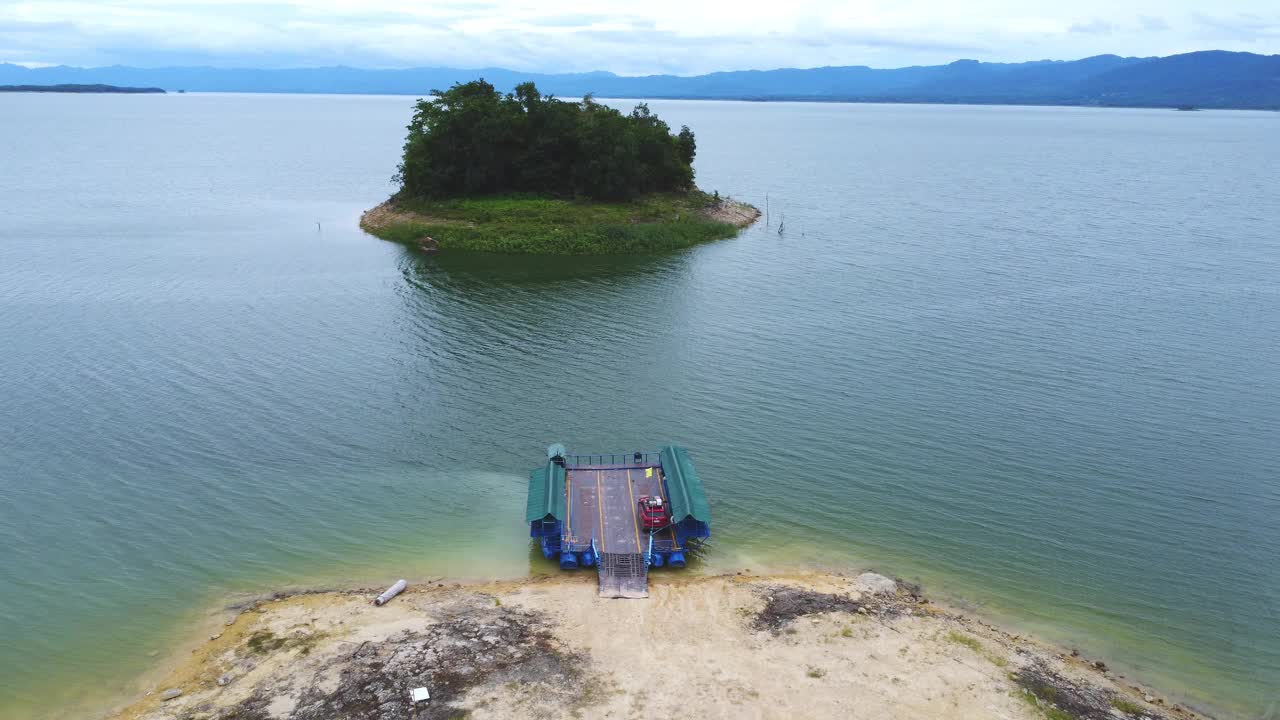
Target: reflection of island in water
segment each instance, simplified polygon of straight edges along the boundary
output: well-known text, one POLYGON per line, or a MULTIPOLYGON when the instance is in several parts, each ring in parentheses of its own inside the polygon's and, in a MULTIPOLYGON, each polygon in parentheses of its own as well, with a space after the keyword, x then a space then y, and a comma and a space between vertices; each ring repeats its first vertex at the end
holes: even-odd
MULTIPOLYGON (((657 387, 667 375, 680 374, 672 365, 680 363, 666 349, 681 346, 696 295, 690 285, 697 257, 706 250, 701 249, 659 256, 513 256, 477 253, 446 253, 430 256, 405 248, 399 264, 401 279, 395 290, 403 304, 396 321, 416 348, 412 356, 433 359, 416 380, 444 397, 459 392, 459 388, 486 388, 485 394, 520 393, 525 405, 489 425, 503 425, 502 433, 540 432, 539 415, 548 404, 563 400, 563 389, 528 386, 530 376, 505 370, 533 362, 547 370, 534 372, 533 377, 573 377, 575 397, 605 397, 623 387, 657 387), (649 360, 597 375, 596 368, 613 365, 632 352, 645 352, 649 360), (529 348, 540 348, 531 360, 529 348), (633 348, 620 353, 620 345, 633 348)), ((434 419, 444 427, 465 427, 477 417, 473 409, 456 416, 451 404, 434 408, 434 419)), ((667 417, 666 399, 649 404, 653 417, 667 417)), ((657 438, 663 430, 654 426, 648 433, 657 438)), ((603 428, 607 414, 594 418, 603 428)), ((647 424, 644 418, 632 418, 632 422, 647 424)), ((441 436, 440 443, 457 441, 441 436)))
POLYGON ((451 284, 474 288, 495 285, 522 285, 535 286, 607 278, 624 281, 628 278, 639 278, 655 273, 669 272, 675 258, 680 258, 682 253, 631 255, 562 256, 465 252, 425 254, 407 248, 400 267, 411 281, 435 284, 451 284))
POLYGON ((101 84, 58 84, 56 85, 0 85, 0 92, 28 92, 51 93, 105 93, 128 94, 166 94, 164 89, 152 87, 146 88, 117 86, 101 84))
POLYGON ((692 257, 689 252, 661 255, 595 256, 568 257, 477 253, 448 253, 425 255, 406 248, 398 265, 404 282, 401 293, 415 316, 424 311, 438 320, 458 315, 457 306, 464 306, 465 314, 478 315, 501 325, 512 320, 542 327, 548 332, 576 325, 609 323, 625 316, 629 322, 642 323, 646 313, 655 313, 650 317, 665 317, 685 294, 682 290, 690 273, 692 257), (653 291, 640 291, 631 298, 632 306, 624 310, 610 302, 622 288, 647 287, 653 291))

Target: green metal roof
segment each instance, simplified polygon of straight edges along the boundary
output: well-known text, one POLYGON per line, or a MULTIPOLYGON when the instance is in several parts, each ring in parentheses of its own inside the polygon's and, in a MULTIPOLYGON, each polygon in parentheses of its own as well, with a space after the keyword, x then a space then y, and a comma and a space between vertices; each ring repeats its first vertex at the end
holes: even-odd
POLYGON ((532 471, 529 477, 526 522, 532 522, 545 519, 549 516, 556 520, 562 521, 566 518, 565 469, 549 460, 545 466, 532 471))
POLYGON ((690 516, 703 523, 710 524, 710 511, 702 483, 686 450, 676 446, 668 446, 660 452, 660 459, 672 507, 672 519, 679 522, 690 516))

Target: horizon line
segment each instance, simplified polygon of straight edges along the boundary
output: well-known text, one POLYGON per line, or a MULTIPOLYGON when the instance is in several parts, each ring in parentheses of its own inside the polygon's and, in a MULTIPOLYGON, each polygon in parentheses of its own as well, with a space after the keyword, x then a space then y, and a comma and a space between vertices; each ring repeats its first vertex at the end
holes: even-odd
POLYGON ((757 72, 761 73, 790 70, 804 71, 811 70, 857 68, 886 71, 926 67, 941 67, 958 63, 975 63, 985 65, 1019 65, 1053 63, 1070 63, 1105 57, 1142 60, 1159 59, 1206 53, 1222 53, 1263 57, 1280 57, 1280 53, 1271 54, 1215 49, 1204 49, 1166 55, 1137 56, 1114 53, 1102 53, 1074 59, 1057 59, 1047 58, 1018 61, 987 61, 970 58, 958 58, 949 62, 931 65, 916 64, 891 67, 878 67, 862 64, 760 68, 725 69, 693 74, 657 73, 629 75, 607 70, 562 71, 518 69, 496 65, 481 67, 459 67, 447 65, 421 65, 398 67, 366 67, 351 65, 317 65, 272 67, 250 66, 188 65, 131 65, 118 63, 109 65, 76 65, 30 61, 0 60, 0 65, 7 65, 33 71, 53 69, 99 70, 117 68, 148 70, 167 70, 188 69, 230 71, 260 71, 271 72, 317 70, 354 70, 372 72, 405 72, 429 70, 446 70, 471 72, 498 71, 536 75, 609 75, 621 78, 672 77, 700 77, 718 74, 757 72))

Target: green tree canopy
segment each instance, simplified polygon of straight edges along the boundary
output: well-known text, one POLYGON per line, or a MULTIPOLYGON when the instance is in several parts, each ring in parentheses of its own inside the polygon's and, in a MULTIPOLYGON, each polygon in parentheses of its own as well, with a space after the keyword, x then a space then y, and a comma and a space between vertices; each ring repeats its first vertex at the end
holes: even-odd
POLYGON ((412 197, 437 198, 520 193, 605 200, 625 200, 653 192, 687 191, 694 185, 692 164, 696 149, 693 132, 685 126, 674 136, 668 125, 641 103, 629 115, 595 102, 589 95, 580 102, 568 102, 541 95, 533 83, 523 83, 505 96, 482 79, 451 87, 417 103, 397 177, 403 194, 412 197))

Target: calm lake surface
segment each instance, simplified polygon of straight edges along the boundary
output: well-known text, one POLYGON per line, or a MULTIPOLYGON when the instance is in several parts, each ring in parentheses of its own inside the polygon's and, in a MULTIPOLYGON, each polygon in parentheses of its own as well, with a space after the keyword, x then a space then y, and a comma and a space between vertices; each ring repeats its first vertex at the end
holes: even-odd
POLYGON ((702 568, 872 567, 903 576, 1001 621, 1069 645, 1225 716, 1261 717, 1280 699, 1280 113, 654 101, 662 118, 697 130, 699 184, 761 205, 771 216, 738 238, 667 256, 590 259, 423 257, 359 232, 358 214, 388 195, 413 98, 185 94, 164 96, 0 96, 0 717, 59 717, 138 690, 140 675, 238 593, 330 584, 384 585, 397 579, 553 572, 529 547, 522 520, 526 474, 553 440, 582 451, 627 451, 675 440, 691 448, 712 500, 715 536, 702 568))

